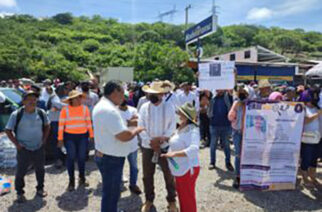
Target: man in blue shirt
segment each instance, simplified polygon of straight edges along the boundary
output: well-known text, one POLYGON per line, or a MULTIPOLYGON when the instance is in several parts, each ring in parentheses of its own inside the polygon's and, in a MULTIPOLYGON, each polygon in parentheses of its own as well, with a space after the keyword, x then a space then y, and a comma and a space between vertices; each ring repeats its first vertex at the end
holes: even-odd
POLYGON ((13 112, 10 117, 6 127, 6 133, 9 138, 16 147, 17 149, 17 167, 15 179, 15 188, 17 192, 17 199, 19 203, 26 201, 23 188, 25 184, 24 179, 30 164, 31 163, 35 169, 37 182, 37 196, 44 197, 48 195, 44 190, 44 181, 45 171, 44 167, 45 163, 44 144, 48 136, 50 128, 49 123, 49 119, 44 111, 36 107, 38 94, 31 91, 24 93, 23 100, 23 107, 13 112))
POLYGON ((208 116, 210 121, 210 131, 211 137, 210 135, 211 140, 210 145, 210 154, 211 156, 209 170, 217 168, 215 164, 216 162, 216 151, 217 145, 219 138, 223 142, 224 148, 226 167, 229 171, 233 171, 234 169, 230 161, 230 146, 229 137, 231 133, 231 124, 228 118, 228 114, 230 110, 232 103, 232 96, 227 92, 223 90, 217 90, 215 96, 211 99, 209 108, 208 112, 208 116))

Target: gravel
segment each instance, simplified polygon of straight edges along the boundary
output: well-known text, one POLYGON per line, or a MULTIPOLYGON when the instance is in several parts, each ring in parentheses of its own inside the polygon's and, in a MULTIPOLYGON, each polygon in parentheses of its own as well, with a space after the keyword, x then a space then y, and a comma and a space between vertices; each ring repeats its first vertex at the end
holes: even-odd
MULTIPOLYGON (((198 211, 206 212, 221 211, 248 211, 246 212, 256 211, 322 211, 322 191, 311 191, 304 188, 299 184, 296 190, 292 191, 283 191, 265 192, 255 191, 241 192, 232 188, 234 174, 226 170, 224 164, 224 155, 222 151, 218 150, 217 157, 217 170, 208 170, 209 154, 209 148, 200 151, 201 167, 201 171, 197 183, 197 191, 198 211)), ((15 203, 16 196, 14 191, 6 195, 0 196, 0 211, 19 212, 48 211, 100 211, 101 191, 101 178, 95 163, 91 160, 86 164, 87 176, 90 186, 85 189, 78 189, 73 192, 65 192, 68 181, 68 176, 65 169, 58 170, 51 165, 46 166, 46 172, 45 187, 49 195, 43 199, 35 196, 35 192, 36 180, 33 171, 30 171, 26 177, 26 187, 25 187, 27 202, 23 204, 15 203)), ((155 203, 156 211, 165 212, 167 207, 165 185, 163 179, 161 169, 157 169, 155 176, 155 188, 156 194, 155 203)), ((133 212, 140 211, 140 207, 144 199, 144 195, 137 196, 132 194, 128 190, 123 192, 119 204, 119 208, 123 209, 127 212, 133 212)), ((0 175, 7 175, 9 178, 14 179, 14 170, 0 170, 0 175)), ((143 191, 142 178, 142 172, 140 169, 138 184, 143 191)), ((124 170, 124 175, 128 178, 129 169, 127 161, 124 170)), ((322 178, 322 169, 320 165, 318 172, 318 176, 321 181, 322 178)), ((138 162, 141 168, 141 156, 139 153, 138 162)))

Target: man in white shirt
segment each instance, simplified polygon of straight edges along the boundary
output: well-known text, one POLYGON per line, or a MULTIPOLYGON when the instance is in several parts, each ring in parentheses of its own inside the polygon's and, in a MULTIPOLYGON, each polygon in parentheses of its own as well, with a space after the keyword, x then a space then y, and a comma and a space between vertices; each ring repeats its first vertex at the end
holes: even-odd
MULTIPOLYGON (((138 147, 138 139, 139 138, 135 137, 130 141, 131 143, 131 152, 127 157, 129 163, 130 171, 130 183, 129 188, 132 193, 139 195, 143 192, 141 190, 137 185, 138 174, 137 157, 139 145, 138 147)), ((131 106, 127 105, 128 93, 125 93, 125 99, 121 105, 119 105, 119 108, 121 116, 124 122, 129 128, 130 129, 137 127, 138 123, 138 114, 137 109, 131 106)))
POLYGON ((189 103, 195 106, 196 110, 199 111, 199 98, 197 94, 190 89, 192 89, 192 85, 193 84, 185 82, 187 83, 183 83, 182 88, 183 91, 178 94, 177 95, 177 103, 179 107, 184 105, 185 103, 189 103))
POLYGON ((161 149, 165 149, 168 145, 167 141, 174 132, 176 127, 175 111, 171 104, 164 101, 162 96, 169 91, 169 88, 165 87, 163 82, 160 81, 154 82, 149 86, 145 86, 141 89, 145 92, 149 94, 149 101, 142 106, 139 113, 139 126, 147 130, 140 134, 142 141, 142 153, 143 175, 143 179, 146 201, 143 205, 141 211, 146 212, 150 211, 155 197, 154 188, 154 182, 153 178, 154 176, 156 163, 160 164, 164 177, 167 190, 167 200, 169 204, 169 211, 173 212, 177 211, 175 200, 176 195, 175 188, 174 179, 168 167, 168 161, 164 158, 160 158, 161 149))
POLYGON ((123 121, 117 106, 123 102, 124 98, 124 91, 121 83, 117 81, 109 81, 104 88, 104 96, 95 107, 93 111, 93 121, 95 144, 96 153, 94 157, 102 177, 103 188, 101 206, 101 212, 117 212, 117 205, 120 195, 120 188, 122 177, 122 172, 125 159, 131 152, 131 146, 132 148, 131 140, 144 130, 140 127, 129 130, 123 121))

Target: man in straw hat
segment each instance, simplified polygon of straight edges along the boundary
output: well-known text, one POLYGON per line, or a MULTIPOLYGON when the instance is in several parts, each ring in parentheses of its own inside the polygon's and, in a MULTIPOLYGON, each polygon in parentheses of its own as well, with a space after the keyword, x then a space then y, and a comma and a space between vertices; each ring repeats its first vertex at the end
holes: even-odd
POLYGON ((175 200, 176 195, 175 188, 174 179, 169 169, 167 160, 164 158, 160 158, 160 154, 162 150, 168 147, 168 143, 166 142, 176 129, 175 108, 163 99, 164 95, 169 92, 168 86, 165 86, 164 82, 160 81, 155 81, 149 86, 145 86, 141 89, 149 95, 149 101, 142 106, 139 113, 139 126, 143 127, 147 130, 140 134, 142 141, 142 153, 143 175, 143 179, 146 201, 143 205, 141 211, 144 212, 148 212, 152 207, 155 196, 154 189, 154 182, 153 178, 154 176, 156 163, 160 164, 164 177, 167 190, 167 200, 169 204, 168 209, 172 212, 177 211, 175 200))
POLYGON ((267 79, 263 79, 265 80, 260 80, 258 84, 259 93, 257 98, 260 99, 268 99, 269 95, 270 95, 272 90, 271 89, 272 85, 270 83, 267 79))

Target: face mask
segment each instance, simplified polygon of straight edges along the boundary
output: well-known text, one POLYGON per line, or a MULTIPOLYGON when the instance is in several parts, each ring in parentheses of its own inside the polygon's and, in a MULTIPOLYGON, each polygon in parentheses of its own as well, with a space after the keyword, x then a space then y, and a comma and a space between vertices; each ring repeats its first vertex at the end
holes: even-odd
POLYGON ((246 99, 247 98, 246 94, 242 93, 238 95, 239 99, 242 101, 246 99))
POLYGON ((125 107, 127 105, 127 101, 125 99, 120 106, 123 107, 125 107))
POLYGON ((150 100, 152 104, 156 104, 159 100, 159 99, 157 95, 151 95, 149 96, 149 100, 150 100))

